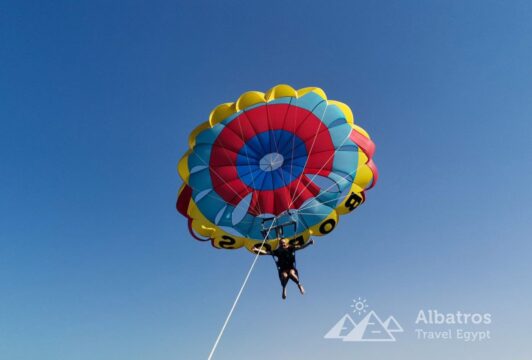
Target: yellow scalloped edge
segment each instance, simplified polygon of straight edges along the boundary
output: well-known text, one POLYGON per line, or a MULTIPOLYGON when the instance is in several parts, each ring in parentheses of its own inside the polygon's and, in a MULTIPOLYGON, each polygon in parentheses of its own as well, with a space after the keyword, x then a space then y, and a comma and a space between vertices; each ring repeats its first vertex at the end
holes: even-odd
POLYGON ((177 167, 178 173, 184 182, 184 183, 188 184, 190 173, 188 166, 188 158, 192 151, 190 148, 180 160, 177 167))
POLYGON ((212 127, 219 123, 233 114, 237 112, 236 109, 235 103, 225 103, 219 105, 210 113, 209 120, 206 124, 208 124, 212 127))
POLYGON ((297 99, 298 93, 295 89, 288 85, 282 84, 279 85, 275 86, 269 90, 265 93, 265 98, 268 102, 278 98, 289 97, 296 97, 297 99))
POLYGON ((264 103, 266 102, 265 95, 264 93, 256 91, 250 91, 241 95, 237 101, 236 102, 236 111, 240 111, 257 104, 264 103))
MULTIPOLYGON (((242 94, 239 97, 235 102, 223 103, 214 108, 210 114, 208 124, 212 127, 238 112, 244 110, 249 107, 262 103, 266 103, 280 98, 289 97, 301 97, 311 92, 315 93, 325 100, 327 100, 327 97, 325 93, 321 88, 315 87, 308 87, 297 90, 286 84, 280 84, 273 87, 264 93, 257 91, 249 91, 242 94)), ((338 106, 347 114, 345 115, 351 114, 350 118, 352 119, 352 114, 348 106, 339 102, 333 101, 333 103, 342 105, 338 106)), ((204 126, 206 123, 204 123, 197 128, 204 126)))

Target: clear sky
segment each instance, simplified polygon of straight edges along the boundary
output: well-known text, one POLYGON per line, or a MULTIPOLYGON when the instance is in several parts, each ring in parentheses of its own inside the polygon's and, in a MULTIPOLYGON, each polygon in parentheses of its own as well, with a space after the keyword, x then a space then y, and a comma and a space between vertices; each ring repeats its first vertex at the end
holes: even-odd
POLYGON ((0 360, 165 360, 206 358, 253 257, 247 251, 220 251, 192 239, 174 207, 180 181, 175 166, 187 148, 187 135, 219 103, 231 101, 247 90, 266 90, 279 83, 322 87, 330 97, 351 105, 357 122, 370 132, 377 145, 376 161, 382 177, 361 208, 341 221, 335 232, 298 254, 298 263, 307 294, 302 298, 291 285, 286 303, 281 301, 277 275, 270 257, 260 259, 214 359, 433 359, 529 359, 532 355, 530 335, 532 289, 531 239, 532 199, 532 4, 528 1, 306 1, 267 2, 186 1, 7 1, 0 14, 0 360), (453 341, 422 341, 415 338, 415 320, 419 309, 492 313, 492 340, 478 344, 453 341), (360 295, 382 318, 392 313, 405 330, 396 343, 349 343, 322 339, 325 333, 360 295))

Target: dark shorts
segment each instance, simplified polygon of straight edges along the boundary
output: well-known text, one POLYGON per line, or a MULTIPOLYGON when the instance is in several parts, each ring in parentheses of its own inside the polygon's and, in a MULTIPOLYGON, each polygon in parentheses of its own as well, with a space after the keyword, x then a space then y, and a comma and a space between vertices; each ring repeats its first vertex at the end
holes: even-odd
POLYGON ((298 274, 298 270, 296 269, 294 265, 287 265, 285 266, 279 266, 278 269, 279 277, 282 281, 282 273, 285 272, 288 274, 289 274, 291 270, 294 270, 297 276, 298 274))

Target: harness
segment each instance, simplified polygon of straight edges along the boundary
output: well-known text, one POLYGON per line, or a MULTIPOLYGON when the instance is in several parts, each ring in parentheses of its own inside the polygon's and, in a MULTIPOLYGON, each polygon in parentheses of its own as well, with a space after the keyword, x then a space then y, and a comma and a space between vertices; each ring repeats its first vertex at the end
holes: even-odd
POLYGON ((271 217, 263 218, 262 221, 261 233, 266 240, 271 240, 281 238, 285 236, 292 236, 296 234, 297 228, 297 215, 293 213, 289 210, 288 210, 275 217, 271 217))

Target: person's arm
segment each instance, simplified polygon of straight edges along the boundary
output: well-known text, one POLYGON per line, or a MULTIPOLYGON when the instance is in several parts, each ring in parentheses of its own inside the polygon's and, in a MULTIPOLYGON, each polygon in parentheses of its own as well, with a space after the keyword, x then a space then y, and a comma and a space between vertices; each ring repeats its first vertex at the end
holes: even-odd
POLYGON ((314 244, 314 240, 313 239, 309 239, 311 240, 309 241, 305 244, 301 245, 294 245, 294 250, 299 250, 303 249, 312 244, 314 244))
POLYGON ((271 251, 264 247, 256 248, 254 246, 253 250, 254 252, 259 254, 262 255, 271 255, 272 253, 271 251))

